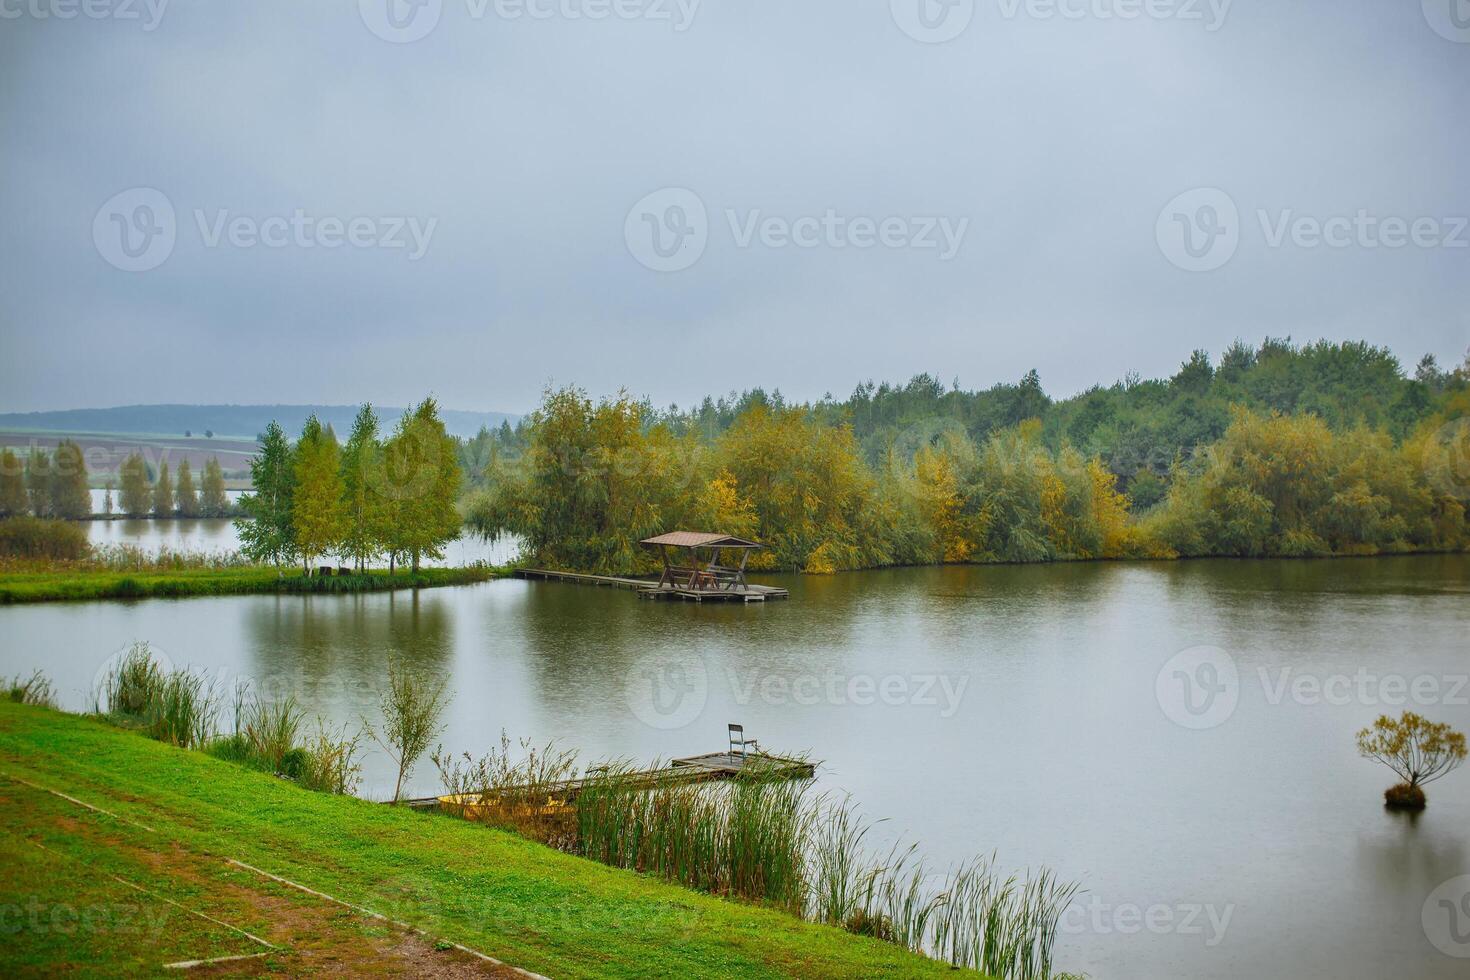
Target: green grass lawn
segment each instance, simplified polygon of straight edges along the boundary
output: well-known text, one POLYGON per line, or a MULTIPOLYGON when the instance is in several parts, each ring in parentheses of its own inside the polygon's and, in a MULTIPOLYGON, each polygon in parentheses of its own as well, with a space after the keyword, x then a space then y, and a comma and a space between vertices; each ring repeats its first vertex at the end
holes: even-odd
MULTIPOLYGON (((0 854, 5 869, 0 908, 84 900, 83 905, 147 904, 108 874, 175 898, 292 951, 252 961, 252 971, 309 972, 338 955, 369 956, 376 941, 386 957, 403 957, 404 942, 386 937, 388 927, 297 892, 288 894, 226 862, 232 858, 427 931, 419 957, 455 955, 448 943, 458 943, 519 967, 556 977, 895 977, 948 975, 955 970, 884 943, 801 921, 779 912, 712 897, 557 852, 507 833, 446 817, 306 791, 291 784, 196 752, 178 750, 90 718, 0 702, 0 854), (17 781, 51 789, 115 814, 103 816, 17 781)), ((156 902, 138 914, 145 923, 166 914, 181 927, 105 931, 70 942, 18 918, 20 933, 0 940, 0 975, 70 963, 109 973, 145 972, 171 957, 236 955, 252 951, 240 936, 156 902)))
POLYGON ((363 575, 319 577, 304 577, 297 571, 254 566, 237 568, 124 571, 85 568, 0 570, 0 604, 44 601, 223 595, 266 593, 320 593, 361 592, 464 584, 488 580, 503 575, 503 571, 482 566, 454 568, 421 568, 416 574, 400 569, 392 578, 384 571, 373 571, 363 575))

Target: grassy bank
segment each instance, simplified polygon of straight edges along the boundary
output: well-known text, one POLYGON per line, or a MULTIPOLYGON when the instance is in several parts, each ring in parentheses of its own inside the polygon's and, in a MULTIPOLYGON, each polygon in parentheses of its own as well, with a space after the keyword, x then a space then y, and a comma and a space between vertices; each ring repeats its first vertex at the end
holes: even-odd
POLYGON ((281 947, 255 962, 287 972, 308 972, 332 965, 383 968, 404 950, 389 923, 354 914, 227 862, 232 859, 425 930, 416 941, 417 970, 455 966, 455 942, 523 968, 559 977, 628 976, 940 976, 954 970, 879 941, 800 921, 780 912, 729 902, 559 853, 502 831, 355 799, 319 794, 202 754, 178 750, 88 718, 0 702, 0 805, 8 831, 0 835, 0 851, 12 873, 6 903, 21 908, 138 908, 132 929, 61 930, 23 927, 0 948, 0 965, 6 973, 75 964, 110 973, 153 973, 165 960, 258 953, 240 934, 146 897, 135 885, 281 947), (47 788, 112 813, 108 817, 46 792, 47 788), (155 926, 153 914, 174 918, 155 926))
POLYGON ((490 580, 506 574, 505 570, 486 566, 450 568, 421 568, 416 574, 403 569, 391 576, 384 570, 358 575, 320 577, 256 566, 119 570, 100 568, 15 564, 0 566, 0 604, 44 601, 203 596, 273 593, 288 594, 349 593, 459 585, 490 580))

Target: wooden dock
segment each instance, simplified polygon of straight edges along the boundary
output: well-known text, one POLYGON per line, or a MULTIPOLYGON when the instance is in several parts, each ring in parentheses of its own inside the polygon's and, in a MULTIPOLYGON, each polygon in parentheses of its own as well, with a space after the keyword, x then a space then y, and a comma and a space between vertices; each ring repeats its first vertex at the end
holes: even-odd
MULTIPOLYGON (((793 759, 754 752, 744 753, 717 752, 698 756, 674 759, 666 767, 615 774, 618 785, 629 789, 652 790, 670 786, 732 780, 744 774, 758 774, 762 777, 783 780, 811 779, 815 774, 815 764, 803 759, 793 759)), ((507 787, 493 794, 501 800, 525 803, 532 794, 537 797, 536 805, 564 806, 575 803, 577 796, 589 785, 596 785, 607 778, 593 770, 583 777, 538 786, 528 785, 507 787)), ((456 796, 430 797, 405 801, 413 808, 427 810, 444 809, 463 811, 472 808, 497 805, 497 801, 476 795, 472 797, 456 796)))
POLYGON ((651 579, 595 575, 544 569, 519 569, 516 573, 517 577, 534 580, 563 581, 577 584, 628 589, 636 592, 640 598, 655 599, 678 599, 697 602, 716 601, 760 602, 769 599, 789 599, 789 590, 782 588, 751 584, 744 584, 727 587, 694 588, 661 583, 651 579))

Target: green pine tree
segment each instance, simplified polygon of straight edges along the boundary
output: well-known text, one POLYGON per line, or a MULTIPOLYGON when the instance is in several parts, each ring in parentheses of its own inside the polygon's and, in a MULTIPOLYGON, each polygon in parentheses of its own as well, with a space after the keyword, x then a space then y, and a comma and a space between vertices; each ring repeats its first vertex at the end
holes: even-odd
POLYGON ((0 517, 13 517, 25 515, 29 509, 30 501, 26 489, 24 468, 18 457, 10 449, 4 449, 0 454, 0 517))
POLYGON ((250 461, 252 492, 241 496, 238 506, 246 516, 235 524, 240 537, 242 554, 254 561, 274 563, 278 566, 294 558, 295 552, 292 517, 295 477, 291 450, 279 425, 272 421, 261 438, 260 450, 250 461))
POLYGON ((126 458, 120 468, 120 505, 122 512, 133 518, 145 517, 151 508, 151 491, 147 466, 141 453, 134 453, 126 458))
POLYGON ((110 478, 106 483, 103 504, 103 514, 109 516, 113 514, 114 510, 113 491, 114 487, 114 483, 110 478))
POLYGON ((191 518, 199 516, 199 499, 194 486, 191 470, 187 458, 180 462, 176 483, 175 501, 179 515, 186 518, 191 518))
POLYGON ((50 477, 50 503, 52 517, 78 520, 90 517, 92 510, 88 480, 83 453, 78 445, 70 440, 63 440, 58 446, 51 463, 50 477))
POLYGON ((202 482, 200 511, 203 516, 215 518, 226 516, 230 507, 225 489, 223 475, 217 457, 212 457, 205 463, 202 482))
POLYGON ((162 518, 174 516, 175 510, 173 498, 172 485, 166 460, 161 460, 158 477, 153 489, 152 502, 152 509, 154 516, 162 518))

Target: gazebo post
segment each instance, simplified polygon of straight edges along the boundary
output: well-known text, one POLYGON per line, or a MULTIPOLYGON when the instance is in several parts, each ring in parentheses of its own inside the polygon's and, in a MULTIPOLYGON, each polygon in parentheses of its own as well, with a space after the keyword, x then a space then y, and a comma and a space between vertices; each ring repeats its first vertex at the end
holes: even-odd
MULTIPOLYGON (((749 556, 752 550, 763 547, 760 543, 721 533, 685 531, 674 531, 641 540, 640 545, 659 549, 663 568, 655 588, 665 587, 694 594, 721 592, 748 595, 750 588, 746 574, 749 556), (739 563, 730 565, 721 564, 726 560, 725 553, 732 550, 740 551, 739 563)), ((773 590, 762 590, 762 597, 773 590)))

